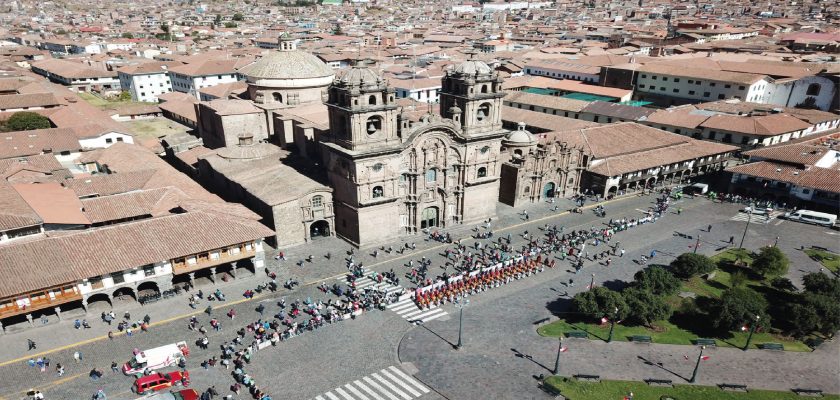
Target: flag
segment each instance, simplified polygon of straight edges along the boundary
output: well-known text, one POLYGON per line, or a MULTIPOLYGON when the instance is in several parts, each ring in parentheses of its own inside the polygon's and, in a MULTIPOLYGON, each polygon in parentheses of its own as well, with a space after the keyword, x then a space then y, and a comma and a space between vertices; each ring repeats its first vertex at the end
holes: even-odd
POLYGON ((701 361, 702 360, 704 361, 709 359, 711 357, 709 356, 705 356, 705 355, 701 357, 701 361))
POLYGON ((561 347, 559 351, 561 352, 565 352, 569 349, 566 347, 561 347))

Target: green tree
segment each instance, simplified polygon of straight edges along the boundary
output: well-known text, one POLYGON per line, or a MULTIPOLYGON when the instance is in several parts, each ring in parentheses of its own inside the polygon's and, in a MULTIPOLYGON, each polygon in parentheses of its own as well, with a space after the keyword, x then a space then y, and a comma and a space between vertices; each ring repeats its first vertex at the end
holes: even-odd
POLYGON ((701 254, 689 253, 684 253, 670 263, 670 271, 679 278, 686 280, 696 275, 710 273, 716 269, 714 262, 708 257, 701 254))
POLYGON ((119 101, 129 101, 131 100, 131 96, 130 92, 126 91, 121 91, 118 98, 119 101))
POLYGON ((815 331, 819 331, 821 325, 820 316, 818 315, 816 310, 811 307, 800 304, 792 304, 786 314, 790 316, 790 323, 794 326, 791 333, 796 337, 803 337, 815 331))
POLYGON ((235 13, 232 18, 234 22, 235 21, 243 21, 244 19, 244 17, 242 13, 235 13))
POLYGON ((642 289, 647 290, 657 295, 664 295, 666 296, 676 294, 679 290, 681 283, 679 279, 663 267, 655 265, 639 271, 634 275, 634 279, 637 286, 642 289))
POLYGON ((216 25, 220 25, 222 21, 222 16, 218 14, 217 14, 214 19, 214 24, 216 25))
POLYGON ((823 273, 810 273, 803 276, 803 285, 806 291, 809 292, 831 296, 840 300, 840 281, 837 277, 833 278, 823 273))
POLYGON ((343 30, 341 25, 340 24, 336 24, 334 29, 333 32, 334 35, 343 35, 343 30))
POLYGON ((788 271, 789 261, 785 254, 777 247, 773 246, 768 247, 763 247, 759 252, 752 264, 752 269, 763 277, 784 275, 788 271))
POLYGON ((789 278, 782 277, 775 277, 771 282, 771 286, 779 290, 792 292, 796 290, 796 288, 789 278))
POLYGON ((833 336, 836 331, 840 328, 840 305, 837 298, 822 294, 810 293, 805 293, 804 307, 814 310, 815 314, 819 316, 819 320, 815 330, 827 336, 833 336))
POLYGON ((658 296, 650 291, 635 287, 625 289, 622 293, 624 300, 628 307, 628 315, 625 317, 631 322, 641 324, 648 326, 653 322, 670 318, 672 311, 671 307, 665 301, 663 296, 658 296))
POLYGON ((617 314, 617 318, 622 319, 628 314, 628 307, 624 300, 623 296, 619 293, 603 287, 596 287, 591 290, 578 293, 572 300, 573 309, 577 312, 595 318, 600 318, 604 316, 611 316, 617 314), (617 313, 614 310, 618 309, 617 313))
POLYGON ((121 37, 127 39, 133 39, 134 37, 135 36, 131 33, 129 32, 125 32, 121 34, 121 37))
POLYGON ((232 22, 225 22, 224 25, 225 28, 236 28, 238 25, 236 23, 232 22))
POLYGON ((733 287, 740 287, 744 286, 747 282, 748 278, 745 272, 741 270, 738 270, 730 275, 730 285, 733 287))
POLYGON ((6 122, 6 128, 12 131, 20 131, 51 128, 51 124, 48 118, 33 112, 21 111, 23 112, 16 112, 10 116, 10 117, 6 122))
POLYGON ((752 289, 744 287, 734 287, 725 291, 721 296, 711 314, 714 326, 722 329, 731 330, 739 329, 745 324, 753 323, 755 316, 759 316, 758 327, 765 328, 770 326, 770 318, 767 313, 768 303, 762 295, 752 289))

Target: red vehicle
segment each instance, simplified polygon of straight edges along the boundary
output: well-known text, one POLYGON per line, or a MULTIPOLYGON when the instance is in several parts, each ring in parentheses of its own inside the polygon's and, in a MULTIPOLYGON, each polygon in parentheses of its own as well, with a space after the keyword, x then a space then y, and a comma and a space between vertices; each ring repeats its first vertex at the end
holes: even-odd
POLYGON ((198 400, 200 397, 199 393, 193 389, 183 389, 181 390, 155 394, 151 396, 143 397, 136 400, 198 400))
POLYGON ((132 389, 137 394, 143 394, 152 391, 159 391, 174 386, 182 385, 187 386, 189 385, 189 372, 177 370, 172 372, 164 373, 154 373, 147 376, 143 376, 137 379, 136 380, 132 389))

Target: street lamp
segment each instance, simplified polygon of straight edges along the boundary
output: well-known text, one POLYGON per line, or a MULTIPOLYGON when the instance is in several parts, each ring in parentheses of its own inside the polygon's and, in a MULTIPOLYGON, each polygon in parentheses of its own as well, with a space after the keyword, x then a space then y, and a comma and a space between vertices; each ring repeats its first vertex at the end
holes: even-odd
POLYGON ((469 303, 469 299, 459 299, 454 302, 459 307, 459 322, 458 341, 455 347, 457 349, 462 349, 462 334, 463 310, 469 303))
POLYGON ((695 255, 697 252, 697 250, 699 246, 701 238, 701 235, 698 234, 698 237, 696 243, 694 247, 693 252, 695 255))
POLYGON ((692 375, 689 381, 689 383, 695 383, 699 368, 700 363, 703 357, 703 351, 705 350, 706 346, 704 345, 700 347, 700 352, 697 358, 695 367, 693 371, 692 375))
POLYGON ((593 289, 594 285, 595 274, 593 272, 591 275, 591 282, 588 289, 590 292, 593 289))
MULTIPOLYGON (((750 325, 750 330, 746 344, 742 350, 746 352, 749 348, 751 341, 753 335, 757 327, 760 316, 756 315, 755 318, 754 322, 750 325)), ((741 330, 744 330, 743 326, 741 330)))
POLYGON ((614 312, 611 319, 610 320, 611 326, 610 324, 610 329, 608 337, 606 342, 609 343, 612 341, 615 323, 617 318, 618 309, 619 308, 615 307, 614 312))
POLYGON ((749 226, 751 222, 752 211, 750 209, 750 211, 746 213, 748 214, 748 219, 746 223, 742 238, 739 245, 739 249, 742 249, 746 234, 749 226))

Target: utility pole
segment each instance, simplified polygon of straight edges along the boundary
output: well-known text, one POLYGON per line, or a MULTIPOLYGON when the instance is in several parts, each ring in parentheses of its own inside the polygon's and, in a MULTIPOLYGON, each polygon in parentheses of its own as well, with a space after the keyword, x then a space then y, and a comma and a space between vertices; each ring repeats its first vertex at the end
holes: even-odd
POLYGON ((754 320, 750 327, 750 331, 745 345, 742 349, 743 351, 747 351, 749 348, 751 341, 753 335, 757 327, 760 316, 756 315, 754 320))
POLYGON ((458 341, 455 347, 457 349, 462 349, 462 334, 463 310, 469 303, 469 299, 465 300, 456 300, 456 304, 459 309, 459 320, 458 341))

